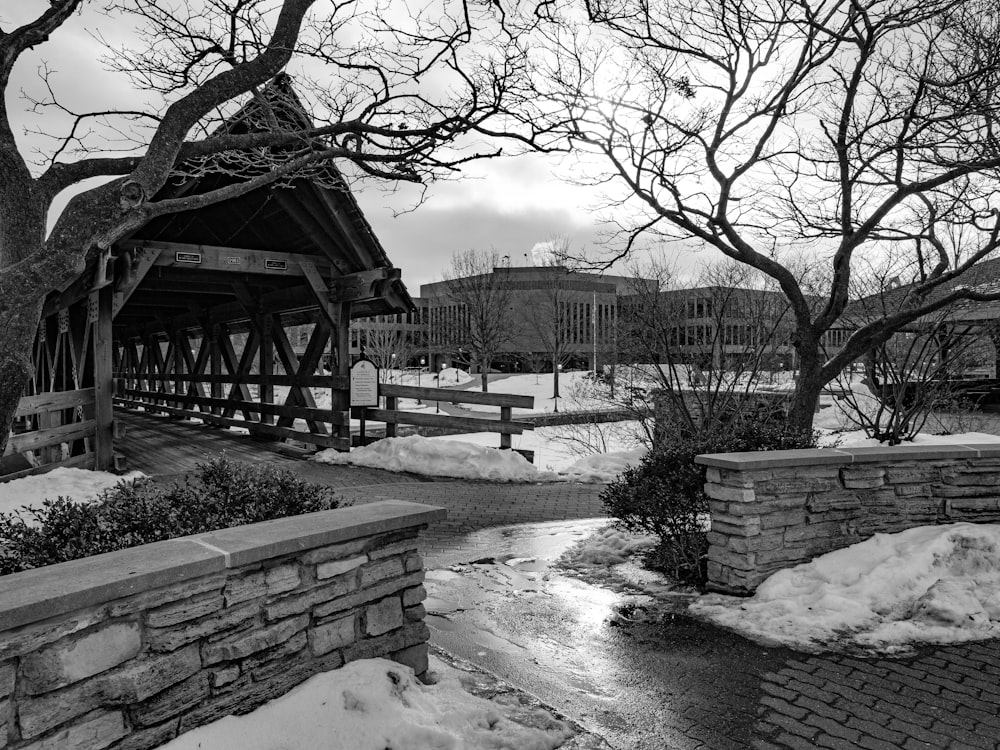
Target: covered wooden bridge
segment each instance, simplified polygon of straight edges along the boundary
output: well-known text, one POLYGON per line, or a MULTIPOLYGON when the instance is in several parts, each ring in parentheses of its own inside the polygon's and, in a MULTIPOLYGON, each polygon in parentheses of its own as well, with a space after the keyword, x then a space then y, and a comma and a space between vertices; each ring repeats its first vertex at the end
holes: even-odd
MULTIPOLYGON (((255 436, 347 450, 349 446, 349 323, 352 318, 409 311, 414 303, 339 172, 331 167, 316 175, 204 207, 154 219, 94 262, 70 285, 49 295, 35 346, 35 376, 27 387, 0 471, 6 479, 62 465, 104 469, 114 466, 114 407, 139 408, 226 427, 245 427, 255 436), (293 351, 287 328, 313 323, 305 350, 293 351)), ((234 179, 221 171, 181 179, 165 188, 160 197, 200 194, 234 179)), ((287 117, 306 117, 287 85, 273 92, 287 117)), ((246 110, 232 120, 237 128, 252 120, 246 110)))

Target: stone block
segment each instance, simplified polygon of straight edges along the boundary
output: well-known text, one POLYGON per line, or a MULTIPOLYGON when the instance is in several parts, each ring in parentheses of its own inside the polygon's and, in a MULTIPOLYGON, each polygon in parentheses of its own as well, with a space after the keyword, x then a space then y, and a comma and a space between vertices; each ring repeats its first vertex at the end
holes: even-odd
POLYGON ((739 517, 724 515, 713 515, 711 521, 711 530, 731 536, 753 536, 759 534, 761 530, 760 519, 755 517, 739 517))
POLYGON ((145 621, 148 626, 156 628, 172 626, 182 622, 203 617, 223 609, 224 599, 221 593, 212 592, 176 602, 150 610, 146 615, 145 621))
POLYGON ((756 553, 737 553, 730 550, 714 547, 710 547, 707 556, 709 563, 714 562, 727 567, 739 570, 751 570, 755 567, 756 561, 756 553))
POLYGON ((342 575, 358 568, 369 561, 366 555, 358 555, 352 557, 325 562, 317 564, 316 569, 316 578, 320 580, 326 579, 342 575))
POLYGON ((300 585, 300 576, 298 564, 286 564, 270 568, 265 571, 265 585, 267 595, 271 596, 294 590, 300 585))
POLYGON ((423 570, 408 574, 401 579, 391 579, 376 585, 326 603, 317 605, 313 610, 313 616, 318 620, 343 611, 356 609, 366 603, 374 601, 396 593, 402 590, 422 584, 424 577, 423 570))
POLYGON ((341 652, 346 663, 360 659, 383 657, 417 644, 425 643, 429 640, 430 632, 426 623, 411 623, 403 627, 381 636, 363 639, 350 646, 344 648, 341 652))
POLYGON ((360 568, 359 579, 359 587, 364 588, 383 580, 390 578, 397 578, 403 576, 405 572, 403 561, 397 557, 393 557, 369 563, 360 568))
POLYGON ((268 621, 277 620, 307 612, 320 604, 341 598, 358 588, 352 576, 334 579, 310 589, 284 597, 273 602, 265 607, 265 615, 268 621))
POLYGON ((16 670, 16 665, 13 661, 0 664, 0 698, 8 696, 13 692, 16 670))
POLYGON ((148 727, 178 716, 188 709, 199 704, 210 695, 208 675, 200 673, 159 693, 153 697, 130 707, 129 714, 132 724, 137 727, 148 727))
POLYGON ((161 652, 171 651, 205 637, 214 635, 227 631, 239 631, 251 626, 258 621, 260 614, 260 605, 254 602, 240 606, 224 609, 213 615, 196 621, 185 622, 173 627, 160 629, 146 628, 146 644, 151 650, 161 652))
POLYGON ((937 497, 956 498, 988 496, 994 494, 994 488, 975 485, 947 485, 940 484, 932 486, 932 493, 937 497))
POLYGON ((351 615, 333 620, 311 628, 308 633, 310 649, 314 655, 323 655, 352 643, 357 639, 356 624, 356 615, 351 615))
POLYGON ((30 694, 37 694, 65 686, 105 671, 135 657, 141 649, 140 627, 136 621, 113 621, 89 630, 80 635, 58 642, 22 658, 21 668, 23 689, 30 694))
POLYGON ((371 543, 371 538, 361 538, 350 541, 318 548, 310 551, 301 556, 300 561, 304 564, 316 564, 332 560, 341 559, 364 554, 371 543))
POLYGON ((995 511, 1000 509, 1000 497, 994 496, 990 497, 962 498, 954 498, 950 500, 950 512, 969 513, 974 514, 978 512, 989 511, 995 511))
POLYGON ((920 467, 915 465, 907 466, 891 465, 886 468, 885 478, 889 483, 894 485, 908 483, 915 483, 923 485, 934 483, 939 483, 941 480, 941 473, 939 468, 920 467))
POLYGON ((735 537, 729 538, 728 548, 732 551, 741 554, 752 552, 776 550, 781 548, 784 543, 782 533, 775 533, 771 534, 746 538, 735 537))
POLYGON ((755 501, 755 490, 751 488, 740 488, 711 483, 704 484, 704 492, 710 498, 721 501, 735 503, 746 503, 755 501))
POLYGON ((43 623, 29 625, 4 632, 0 636, 0 661, 37 651, 49 645, 107 620, 105 608, 78 611, 67 617, 43 623))
POLYGON ((428 594, 422 585, 404 590, 402 596, 402 602, 404 607, 408 607, 413 606, 425 600, 428 594))
POLYGON ((230 578, 226 583, 224 591, 225 603, 228 607, 265 596, 267 592, 264 572, 259 570, 250 573, 230 578))
POLYGON ((104 705, 140 702, 198 673, 201 665, 197 646, 191 646, 183 650, 147 659, 137 659, 119 669, 107 672, 61 690, 34 698, 22 697, 18 706, 19 717, 22 734, 25 738, 35 737, 80 715, 104 705))
POLYGON ((119 711, 95 711, 83 717, 72 725, 28 745, 23 746, 18 750, 101 750, 113 744, 127 734, 123 714, 119 711))
POLYGON ((428 647, 426 643, 422 643, 399 650, 389 655, 391 659, 408 667, 414 671, 415 675, 419 676, 425 674, 429 666, 428 651, 428 647))
POLYGON ((931 495, 931 488, 926 484, 921 483, 919 484, 897 484, 893 486, 894 491, 897 496, 906 498, 931 495))
POLYGON ((234 665, 230 665, 213 671, 210 675, 210 683, 212 688, 221 688, 234 682, 240 675, 240 668, 234 665))
POLYGON ((371 548, 368 551, 368 557, 372 560, 384 559, 384 558, 407 553, 418 549, 418 535, 411 533, 400 538, 394 535, 392 538, 388 537, 381 537, 373 540, 371 548))
POLYGON ((840 524, 835 522, 824 523, 820 522, 786 529, 784 537, 786 543, 790 542, 815 539, 821 537, 831 537, 842 536, 842 529, 840 524))
POLYGON ((955 470, 953 469, 942 472, 941 481, 946 484, 950 485, 973 486, 987 486, 992 487, 1000 485, 1000 472, 990 471, 985 471, 981 472, 965 470, 955 470))
POLYGON ((400 597, 388 597, 366 607, 364 613, 364 625, 363 630, 366 635, 373 636, 379 636, 403 626, 404 620, 400 597))
POLYGON ((807 518, 807 513, 803 510, 786 510, 784 511, 775 512, 764 514, 759 517, 759 525, 762 533, 768 530, 783 528, 797 525, 805 522, 807 518))
POLYGON ((411 607, 404 608, 404 617, 406 621, 411 622, 422 621, 426 615, 426 610, 423 604, 419 604, 411 607))
POLYGON ((722 484, 722 470, 716 467, 707 467, 706 472, 706 481, 711 483, 722 484))
POLYGON ((206 667, 220 662, 237 660, 285 642, 296 633, 305 629, 309 623, 309 618, 306 614, 280 621, 269 626, 244 632, 219 641, 203 644, 201 648, 202 662, 206 667))
POLYGON ((220 593, 225 585, 226 578, 224 573, 219 573, 143 592, 111 603, 108 609, 109 618, 116 618, 147 611, 160 607, 169 603, 195 598, 211 592, 220 593))
POLYGON ((807 493, 833 491, 841 488, 839 480, 836 476, 826 477, 801 476, 793 479, 774 479, 759 483, 756 487, 756 491, 761 494, 776 495, 798 494, 807 493))
POLYGON ((862 500, 858 493, 841 491, 835 492, 817 493, 809 496, 806 507, 811 512, 821 512, 831 510, 858 509, 862 508, 862 500))
POLYGON ((262 668, 274 668, 279 669, 285 666, 305 649, 307 644, 307 632, 299 632, 283 643, 252 655, 241 661, 241 669, 243 674, 249 673, 255 681, 260 679, 259 673, 262 668))
POLYGON ((423 569, 423 562, 421 556, 416 552, 409 552, 404 558, 404 568, 406 573, 412 573, 423 569))

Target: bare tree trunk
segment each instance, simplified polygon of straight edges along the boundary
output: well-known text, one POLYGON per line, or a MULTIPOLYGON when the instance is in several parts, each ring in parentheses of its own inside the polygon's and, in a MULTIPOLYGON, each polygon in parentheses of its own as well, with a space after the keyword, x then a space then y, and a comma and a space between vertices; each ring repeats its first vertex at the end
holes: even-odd
POLYGON ((827 383, 821 376, 822 365, 818 341, 802 345, 798 349, 800 361, 800 370, 788 415, 788 431, 794 434, 809 434, 812 430, 815 413, 822 390, 827 383))
POLYGON ((481 378, 481 385, 483 394, 488 392, 488 368, 485 360, 480 360, 481 378))

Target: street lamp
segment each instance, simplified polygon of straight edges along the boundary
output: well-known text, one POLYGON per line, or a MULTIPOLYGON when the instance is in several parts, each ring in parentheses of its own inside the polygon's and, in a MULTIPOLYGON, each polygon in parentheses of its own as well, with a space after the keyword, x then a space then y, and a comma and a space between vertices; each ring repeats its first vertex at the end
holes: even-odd
MULTIPOLYGON (((418 370, 418 387, 422 387, 422 382, 421 380, 423 367, 425 366, 426 361, 424 357, 421 357, 419 361, 420 366, 418 370)), ((422 400, 418 397, 417 403, 422 405, 422 400)))

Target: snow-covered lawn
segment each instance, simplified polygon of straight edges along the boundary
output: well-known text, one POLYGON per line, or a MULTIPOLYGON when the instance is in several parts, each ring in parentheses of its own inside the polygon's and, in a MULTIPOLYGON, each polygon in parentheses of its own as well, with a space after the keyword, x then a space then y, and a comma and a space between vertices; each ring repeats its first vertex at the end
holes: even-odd
POLYGON ((390 750, 554 750, 577 732, 542 709, 524 706, 507 696, 489 700, 468 693, 462 685, 463 673, 432 656, 431 668, 439 680, 434 685, 422 685, 408 668, 382 658, 352 662, 338 669, 316 675, 282 696, 242 717, 230 716, 191 731, 162 746, 162 750, 390 750))

